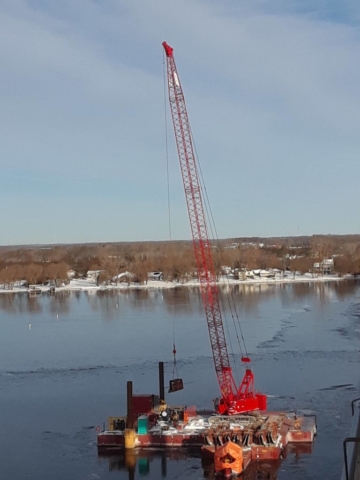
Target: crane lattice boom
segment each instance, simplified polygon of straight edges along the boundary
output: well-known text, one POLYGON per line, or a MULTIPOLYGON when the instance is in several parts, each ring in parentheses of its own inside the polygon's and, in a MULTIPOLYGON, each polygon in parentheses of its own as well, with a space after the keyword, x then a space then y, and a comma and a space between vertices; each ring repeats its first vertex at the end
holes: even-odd
MULTIPOLYGON (((211 247, 209 239, 201 191, 190 126, 184 97, 173 54, 173 49, 163 41, 167 62, 167 76, 169 99, 178 154, 193 240, 193 244, 201 290, 202 300, 204 305, 216 373, 222 397, 218 409, 219 413, 239 413, 259 408, 258 401, 259 394, 254 395, 254 378, 251 369, 247 368, 244 379, 238 389, 233 377, 229 358, 221 312, 211 247)), ((250 362, 247 356, 243 361, 250 362)))

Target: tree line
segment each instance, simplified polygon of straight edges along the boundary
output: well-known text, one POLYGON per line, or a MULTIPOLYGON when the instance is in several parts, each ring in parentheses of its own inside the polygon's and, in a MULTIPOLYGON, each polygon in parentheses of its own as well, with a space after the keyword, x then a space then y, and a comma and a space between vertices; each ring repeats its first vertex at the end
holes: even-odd
MULTIPOLYGON (((68 281, 68 270, 74 270, 76 277, 84 277, 89 270, 100 270, 99 282, 109 282, 121 272, 129 271, 134 275, 133 279, 141 283, 147 282, 148 272, 161 271, 164 279, 183 282, 196 276, 197 269, 191 241, 169 241, 167 242, 145 242, 69 245, 40 247, 33 246, 17 248, 4 247, 0 248, 0 283, 10 287, 17 281, 24 280, 30 285, 40 284, 50 280, 60 284, 68 281)), ((334 270, 341 275, 348 273, 352 274, 360 272, 360 239, 357 235, 347 238, 331 236, 314 236, 300 242, 289 243, 289 239, 276 239, 246 242, 240 239, 222 240, 212 244, 215 271, 219 276, 222 266, 226 265, 235 271, 276 268, 280 270, 298 271, 302 273, 313 271, 314 263, 330 258, 334 258, 334 270)))

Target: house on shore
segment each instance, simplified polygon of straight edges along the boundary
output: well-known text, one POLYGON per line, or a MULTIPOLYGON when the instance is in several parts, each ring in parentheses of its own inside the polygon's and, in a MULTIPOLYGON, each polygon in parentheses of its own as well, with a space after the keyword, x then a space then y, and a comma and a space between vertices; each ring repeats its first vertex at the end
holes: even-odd
POLYGON ((320 262, 316 263, 314 263, 313 268, 315 273, 321 274, 324 275, 329 275, 333 274, 334 270, 334 262, 333 258, 329 259, 325 259, 320 262))
POLYGON ((126 282, 129 283, 134 281, 136 277, 136 275, 135 274, 128 271, 126 271, 121 273, 120 273, 112 278, 112 282, 117 284, 118 283, 126 282))
POLYGON ((88 271, 87 272, 86 279, 92 281, 97 281, 100 274, 101 273, 105 272, 105 270, 90 270, 88 271))
POLYGON ((163 280, 163 273, 159 271, 154 271, 156 272, 148 272, 147 276, 148 280, 152 280, 159 281, 163 280))

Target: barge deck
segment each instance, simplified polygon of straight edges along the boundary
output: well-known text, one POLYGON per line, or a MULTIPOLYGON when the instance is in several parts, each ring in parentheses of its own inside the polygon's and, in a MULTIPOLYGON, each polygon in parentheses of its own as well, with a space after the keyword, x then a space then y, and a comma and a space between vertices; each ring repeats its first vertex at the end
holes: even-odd
MULTIPOLYGON (((216 448, 229 440, 243 447, 244 469, 251 461, 266 460, 275 460, 281 458, 284 448, 289 444, 297 444, 312 443, 316 434, 316 416, 298 416, 281 412, 254 412, 250 415, 239 415, 232 417, 228 417, 216 415, 204 416, 194 415, 188 418, 186 422, 161 421, 161 416, 152 414, 139 416, 135 429, 130 431, 134 434, 132 449, 198 449, 204 459, 213 459, 216 448)), ((97 445, 99 453, 126 449, 126 440, 129 430, 108 429, 97 433, 97 445)))

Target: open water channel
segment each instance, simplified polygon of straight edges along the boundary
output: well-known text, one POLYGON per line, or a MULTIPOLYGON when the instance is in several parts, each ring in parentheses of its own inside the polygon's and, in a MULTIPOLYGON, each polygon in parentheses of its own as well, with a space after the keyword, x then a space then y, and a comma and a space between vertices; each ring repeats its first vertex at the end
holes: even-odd
MULTIPOLYGON (((173 338, 175 332, 179 374, 185 382, 185 390, 167 396, 168 403, 194 405, 200 408, 211 408, 213 398, 219 394, 214 372, 205 318, 198 289, 185 287, 176 289, 103 292, 63 292, 54 296, 46 295, 31 299, 25 294, 0 294, 0 479, 5 480, 63 480, 180 479, 201 479, 212 476, 212 472, 203 469, 199 456, 188 456, 180 452, 158 453, 153 451, 150 455, 97 457, 95 426, 103 424, 108 415, 124 415, 126 408, 126 380, 133 380, 135 393, 158 393, 158 361, 165 361, 167 379, 171 379, 173 338)), ((256 465, 244 474, 244 479, 276 478, 280 480, 340 479, 342 464, 342 440, 349 432, 351 417, 350 402, 356 397, 359 376, 360 304, 360 285, 354 281, 247 286, 232 287, 249 353, 252 358, 257 388, 269 395, 269 408, 303 411, 317 414, 318 435, 312 448, 294 451, 290 449, 281 463, 270 465, 256 465)))

